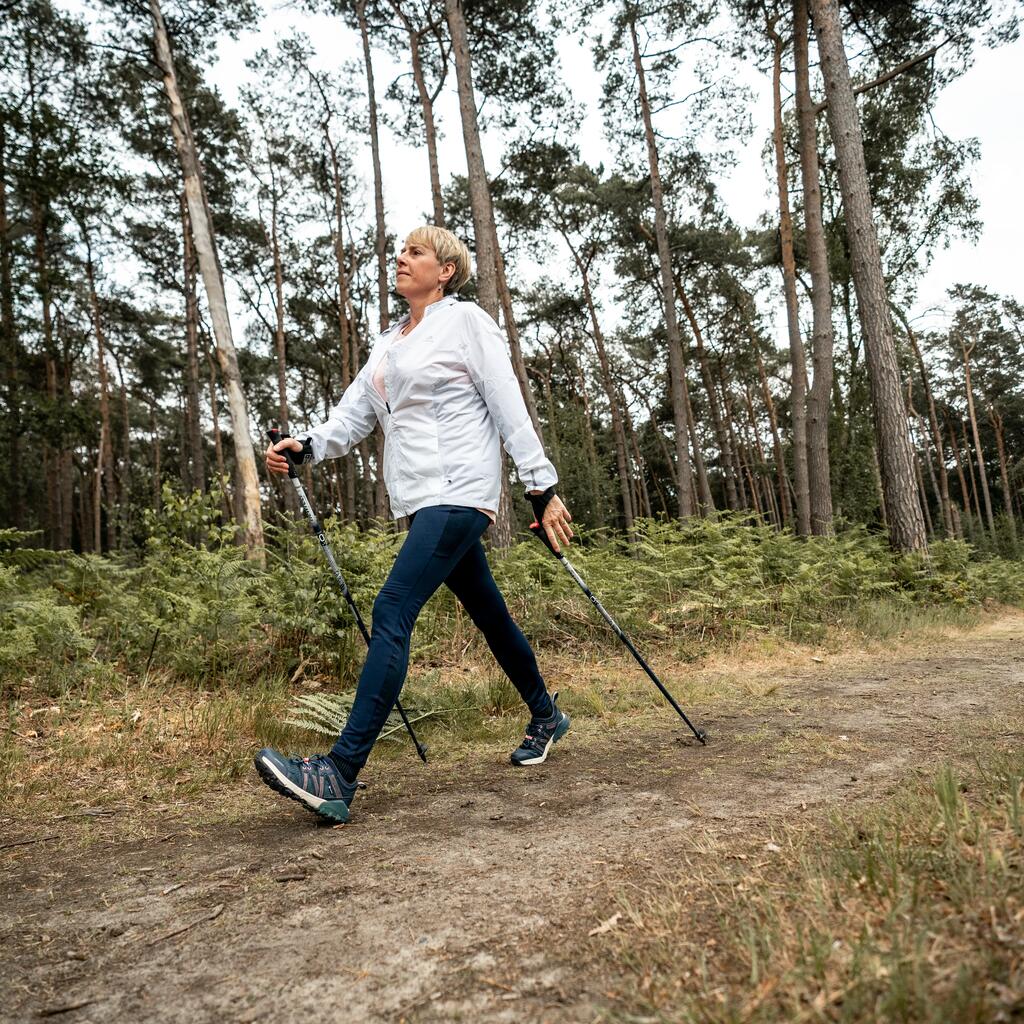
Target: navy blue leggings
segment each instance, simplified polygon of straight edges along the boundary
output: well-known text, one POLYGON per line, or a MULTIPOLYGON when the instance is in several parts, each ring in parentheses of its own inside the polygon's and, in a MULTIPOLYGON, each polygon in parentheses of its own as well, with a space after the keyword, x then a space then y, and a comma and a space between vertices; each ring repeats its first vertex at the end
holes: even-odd
POLYGON ((420 609, 443 582, 451 589, 483 634, 498 663, 515 686, 534 715, 542 717, 551 714, 551 704, 532 649, 511 616, 491 574, 480 539, 489 523, 488 516, 474 508, 450 505, 421 508, 413 515, 409 532, 386 581, 374 603, 370 644, 349 718, 331 752, 352 780, 364 764, 400 693, 408 667, 411 634, 420 609))

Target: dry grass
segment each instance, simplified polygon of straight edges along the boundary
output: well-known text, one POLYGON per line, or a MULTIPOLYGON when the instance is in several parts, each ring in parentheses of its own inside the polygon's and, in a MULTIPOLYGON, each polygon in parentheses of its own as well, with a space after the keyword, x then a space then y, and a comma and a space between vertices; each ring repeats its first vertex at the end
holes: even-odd
POLYGON ((960 776, 947 766, 933 778, 906 785, 883 804, 844 813, 812 828, 782 824, 769 834, 731 838, 726 844, 701 839, 652 886, 627 892, 621 899, 624 928, 596 941, 596 956, 623 972, 609 1020, 639 1022, 799 1022, 994 1022, 1021 1018, 1024 1009, 1024 754, 1007 744, 960 776))
MULTIPOLYGON (((105 664, 77 684, 56 690, 27 678, 5 689, 7 726, 0 738, 0 805, 8 812, 25 812, 56 797, 89 806, 154 799, 173 802, 249 777, 252 754, 263 744, 301 752, 329 746, 327 738, 283 725, 287 707, 296 693, 331 690, 330 679, 265 676, 205 690, 172 682, 158 670, 138 678, 105 664)), ((719 650, 699 663, 675 661, 665 649, 647 652, 663 680, 695 718, 752 709, 783 709, 799 695, 800 681, 841 650, 845 661, 869 656, 892 644, 837 630, 812 647, 774 637, 749 638, 729 651, 719 650)), ((458 665, 424 663, 414 667, 403 698, 405 705, 453 709, 419 726, 435 761, 444 762, 478 749, 505 748, 518 739, 523 723, 522 702, 486 654, 472 647, 458 665)), ((549 687, 562 691, 563 706, 574 716, 574 734, 581 742, 649 713, 662 699, 628 655, 593 649, 560 653, 544 648, 539 654, 549 687)), ((900 641, 901 645, 925 644, 937 637, 956 637, 977 624, 977 612, 962 609, 957 619, 921 608, 913 627, 900 641)), ((833 750, 813 735, 793 735, 773 753, 775 758, 816 754, 826 758, 850 751, 833 750)), ((373 762, 382 770, 411 756, 402 732, 376 750, 373 762)))

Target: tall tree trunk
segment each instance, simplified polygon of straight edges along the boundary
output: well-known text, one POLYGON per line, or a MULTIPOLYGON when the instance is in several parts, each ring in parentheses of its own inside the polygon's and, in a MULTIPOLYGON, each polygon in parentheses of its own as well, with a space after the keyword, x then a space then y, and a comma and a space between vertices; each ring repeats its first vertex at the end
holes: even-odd
POLYGON ((995 435, 1003 493, 1004 511, 1011 534, 1016 539, 1016 527, 1013 502, 1013 493, 1011 487, 1005 450, 1005 437, 1002 416, 996 410, 993 404, 989 406, 989 415, 995 435))
POLYGON ((13 527, 22 528, 25 522, 25 507, 21 469, 21 443, 22 427, 18 392, 19 372, 19 342, 14 310, 14 297, 12 273, 13 257, 7 202, 6 130, 4 120, 0 117, 0 349, 5 361, 4 372, 10 445, 7 456, 8 497, 11 503, 10 510, 13 527))
POLYGON ((179 89, 168 35, 158 0, 147 0, 154 27, 154 48, 169 104, 172 133, 182 169, 193 238, 207 297, 221 372, 227 394, 244 519, 244 538, 247 557, 261 563, 265 561, 258 477, 245 397, 243 392, 211 217, 191 125, 179 89))
POLYGON ((198 269, 188 214, 187 201, 183 192, 181 197, 184 273, 186 342, 186 406, 188 445, 191 456, 191 488, 202 493, 206 492, 205 465, 201 420, 198 343, 199 316, 196 286, 198 269))
POLYGON ((499 313, 499 302, 496 273, 497 250, 493 228, 494 220, 490 192, 481 147, 467 29, 461 0, 445 0, 445 8, 452 41, 452 51, 455 64, 463 137, 467 160, 468 177, 475 246, 477 291, 480 305, 497 321, 499 313))
POLYGON ((727 506, 730 510, 737 510, 739 506, 735 477, 734 458, 728 434, 724 426, 703 337, 703 333, 681 281, 677 277, 676 282, 677 293, 694 336, 702 379, 707 396, 716 440, 721 454, 727 506))
POLYGON ((219 405, 217 393, 217 384, 216 365, 211 355, 206 334, 202 334, 204 353, 208 368, 209 396, 213 432, 216 470, 221 499, 222 512, 226 520, 231 518, 231 493, 228 486, 219 416, 219 405))
POLYGON ((634 539, 634 513, 631 490, 631 477, 625 432, 619 405, 619 396, 613 382, 603 335, 593 298, 589 276, 589 261, 584 261, 576 249, 569 246, 581 276, 584 296, 591 322, 592 334, 598 358, 601 378, 610 410, 616 457, 626 534, 631 543, 634 539))
MULTIPOLYGON (((354 313, 352 309, 345 241, 345 220, 344 189, 337 149, 329 131, 330 113, 328 109, 321 127, 330 160, 334 219, 331 230, 336 266, 337 310, 341 364, 341 383, 343 392, 348 388, 354 378, 353 366, 358 362, 354 313)), ((355 522, 356 469, 351 459, 336 461, 335 472, 340 473, 343 481, 344 500, 341 504, 346 518, 355 522)), ((364 439, 359 446, 365 468, 368 464, 368 444, 364 439)), ((375 513, 372 500, 368 505, 368 514, 371 518, 375 513)))
POLYGON ((684 374, 681 335, 675 310, 674 287, 666 217, 657 146, 646 83, 646 77, 637 36, 635 21, 631 19, 628 24, 632 48, 633 63, 637 74, 640 103, 645 132, 655 224, 655 231, 668 347, 670 388, 674 422, 676 458, 678 463, 678 480, 679 514, 683 519, 692 516, 697 512, 688 446, 688 425, 687 402, 683 379, 684 374))
POLYGON ((851 266, 864 338, 884 499, 890 542, 899 551, 925 551, 927 546, 923 517, 916 491, 911 450, 900 384, 900 376, 878 243, 872 213, 860 123, 843 42, 838 0, 810 0, 825 86, 828 119, 835 148, 851 258, 851 266))
POLYGON ((580 365, 578 369, 578 389, 577 394, 581 402, 584 419, 583 429, 585 454, 588 468, 588 478, 595 521, 593 525, 597 528, 604 526, 604 511, 600 485, 599 466, 593 432, 592 419, 589 401, 586 389, 586 382, 580 365))
POLYGON ((920 347, 915 334, 906 316, 897 308, 897 314, 900 318, 915 356, 924 393, 927 401, 931 439, 935 450, 938 467, 937 480, 944 525, 947 537, 951 538, 956 535, 955 525, 950 494, 945 452, 941 429, 938 419, 934 397, 920 347))
POLYGON ((274 294, 275 316, 274 344, 277 369, 278 398, 280 427, 283 432, 289 432, 289 416, 287 392, 287 363, 284 298, 283 290, 283 268, 280 250, 278 228, 278 199, 276 183, 272 183, 271 222, 268 240, 270 244, 274 275, 274 294))
POLYGON ((952 422, 946 419, 947 432, 949 436, 961 492, 962 504, 965 513, 970 514, 971 510, 971 500, 960 454, 957 438, 952 422))
POLYGON ((833 383, 833 330, 831 310, 832 294, 826 242, 823 224, 815 110, 810 91, 809 73, 807 0, 794 0, 794 46, 795 86, 805 226, 805 246, 811 281, 813 381, 807 395, 807 452, 811 529, 814 535, 830 536, 833 532, 833 514, 829 454, 829 429, 830 399, 833 383))
MULTIPOLYGON (((775 407, 768 382, 763 360, 759 348, 755 348, 761 390, 765 408, 769 417, 778 484, 781 513, 781 525, 789 525, 792 521, 793 512, 790 496, 790 487, 775 407)), ((752 334, 752 342, 757 343, 752 334)))
POLYGON ((426 84, 420 48, 423 30, 417 30, 403 10, 402 4, 396 0, 388 0, 392 9, 400 19, 408 35, 413 77, 420 103, 423 117, 433 209, 433 220, 435 225, 442 227, 446 226, 438 163, 436 130, 433 110, 433 99, 426 84))
POLYGON ((800 332, 792 217, 790 206, 782 111, 781 78, 784 43, 774 27, 774 19, 768 22, 768 32, 773 44, 773 104, 774 124, 773 137, 780 216, 779 227, 787 324, 791 363, 791 393, 792 457, 794 473, 796 516, 795 528, 798 536, 809 536, 811 531, 810 496, 809 492, 806 415, 807 378, 805 356, 800 332))
POLYGON ((378 119, 375 97, 374 77, 366 12, 366 0, 357 0, 356 11, 361 36, 367 86, 371 150, 374 180, 375 236, 375 249, 378 266, 378 277, 377 282, 380 330, 385 330, 390 323, 385 217, 379 144, 378 119))
POLYGON ((101 539, 101 524, 104 506, 106 514, 106 545, 108 552, 116 548, 116 527, 115 510, 117 502, 110 409, 109 382, 106 361, 106 343, 95 280, 95 275, 88 229, 83 221, 81 228, 86 248, 86 272, 97 352, 97 363, 99 383, 99 405, 101 426, 100 439, 96 465, 94 507, 94 550, 99 554, 103 549, 101 539))
POLYGON ((688 427, 698 485, 700 514, 705 515, 709 512, 714 511, 715 507, 708 476, 705 462, 697 433, 694 413, 688 390, 686 395, 688 427))
POLYGON ((984 522, 982 513, 980 492, 974 467, 974 463, 971 458, 971 445, 968 435, 966 421, 961 420, 960 424, 962 435, 964 457, 968 469, 975 514, 980 527, 984 528, 984 522))
POLYGON ((960 344, 963 360, 968 412, 977 460, 978 470, 984 502, 986 520, 990 531, 994 536, 995 530, 994 519, 983 450, 981 444, 979 429, 975 410, 970 363, 970 358, 976 343, 972 343, 968 347, 962 340, 960 344))

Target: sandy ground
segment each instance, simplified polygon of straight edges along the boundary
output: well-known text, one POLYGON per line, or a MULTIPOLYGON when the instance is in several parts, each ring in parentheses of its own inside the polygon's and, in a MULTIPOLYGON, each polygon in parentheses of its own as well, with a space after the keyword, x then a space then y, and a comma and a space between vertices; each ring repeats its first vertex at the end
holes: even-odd
POLYGON ((314 817, 253 782, 216 795, 193 815, 180 809, 143 811, 145 839, 79 816, 8 819, 0 845, 35 840, 0 850, 0 1020, 137 1021, 572 1022, 615 1020, 614 985, 591 931, 614 913, 622 894, 657 879, 684 851, 707 850, 706 857, 802 817, 820 821, 828 807, 884 796, 903 779, 976 748, 1017 741, 1011 730, 1024 704, 1024 616, 1006 615, 958 638, 906 643, 872 655, 835 655, 751 672, 767 693, 745 709, 698 717, 713 736, 708 748, 698 747, 652 692, 652 713, 639 730, 634 723, 583 744, 570 733, 542 769, 516 772, 498 751, 443 768, 406 765, 359 794, 352 825, 320 828, 314 817))

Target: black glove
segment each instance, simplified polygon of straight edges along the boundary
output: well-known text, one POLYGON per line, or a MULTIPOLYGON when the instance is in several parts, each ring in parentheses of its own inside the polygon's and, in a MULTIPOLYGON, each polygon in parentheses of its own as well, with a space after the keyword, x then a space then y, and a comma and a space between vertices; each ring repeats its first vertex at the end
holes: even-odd
POLYGON ((303 447, 301 452, 293 454, 293 461, 299 464, 310 463, 314 461, 314 456, 311 441, 311 437, 309 436, 299 439, 303 447))
POLYGON ((526 497, 532 506, 535 517, 536 523, 542 523, 545 510, 553 497, 555 497, 555 488, 553 484, 539 494, 533 494, 526 491, 526 497))

